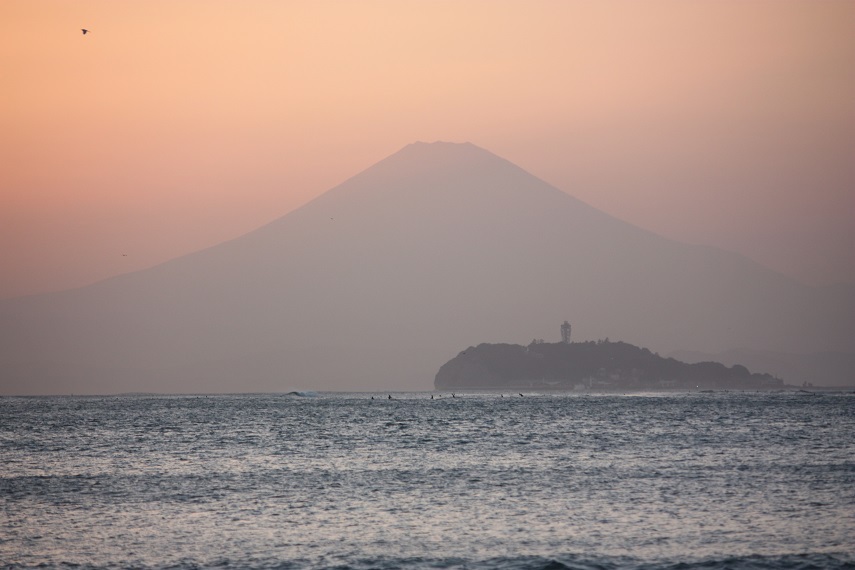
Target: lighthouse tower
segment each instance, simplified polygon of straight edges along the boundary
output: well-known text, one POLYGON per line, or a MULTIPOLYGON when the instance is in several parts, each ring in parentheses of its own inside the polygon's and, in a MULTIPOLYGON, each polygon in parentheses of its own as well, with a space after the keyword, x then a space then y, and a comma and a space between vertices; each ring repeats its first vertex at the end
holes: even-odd
POLYGON ((571 340, 571 326, 568 321, 565 320, 561 327, 561 336, 563 344, 570 344, 571 340))

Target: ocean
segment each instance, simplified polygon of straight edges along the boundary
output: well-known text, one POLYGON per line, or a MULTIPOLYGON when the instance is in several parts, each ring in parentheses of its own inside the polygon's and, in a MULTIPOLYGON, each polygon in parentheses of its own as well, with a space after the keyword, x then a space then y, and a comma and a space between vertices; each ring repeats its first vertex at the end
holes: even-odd
POLYGON ((751 392, 600 394, 562 393, 391 393, 300 393, 265 395, 136 395, 101 397, 0 397, 0 568, 351 568, 664 569, 855 568, 855 393, 751 392))

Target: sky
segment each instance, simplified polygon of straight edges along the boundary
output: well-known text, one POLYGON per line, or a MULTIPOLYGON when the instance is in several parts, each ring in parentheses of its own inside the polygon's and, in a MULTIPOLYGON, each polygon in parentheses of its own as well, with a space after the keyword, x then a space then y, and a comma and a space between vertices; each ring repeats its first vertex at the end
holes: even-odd
POLYGON ((420 141, 471 142, 505 158, 568 193, 612 215, 669 238, 731 250, 803 282, 821 286, 855 281, 855 2, 768 1, 626 2, 413 0, 409 1, 65 1, 3 0, 0 11, 0 298, 67 289, 146 267, 237 237, 285 214, 410 143, 420 141))

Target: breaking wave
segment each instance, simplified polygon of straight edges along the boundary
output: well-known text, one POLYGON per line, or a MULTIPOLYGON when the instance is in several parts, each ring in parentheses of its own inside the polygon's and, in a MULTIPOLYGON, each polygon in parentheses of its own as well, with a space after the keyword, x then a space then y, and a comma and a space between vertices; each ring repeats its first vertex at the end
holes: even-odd
POLYGON ((313 398, 320 397, 318 393, 314 391, 292 391, 285 394, 285 396, 290 397, 300 397, 313 398))

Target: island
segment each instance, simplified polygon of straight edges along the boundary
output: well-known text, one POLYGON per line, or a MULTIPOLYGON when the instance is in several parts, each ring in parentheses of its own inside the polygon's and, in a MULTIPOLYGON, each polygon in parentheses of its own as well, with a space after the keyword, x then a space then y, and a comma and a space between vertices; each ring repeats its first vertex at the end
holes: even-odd
POLYGON ((442 366, 435 377, 435 387, 440 390, 483 389, 598 390, 719 389, 780 389, 784 387, 783 380, 764 373, 751 373, 746 367, 739 365, 728 367, 718 362, 685 363, 624 342, 612 342, 607 339, 597 341, 548 343, 536 340, 527 346, 511 344, 483 344, 467 348, 442 366))

